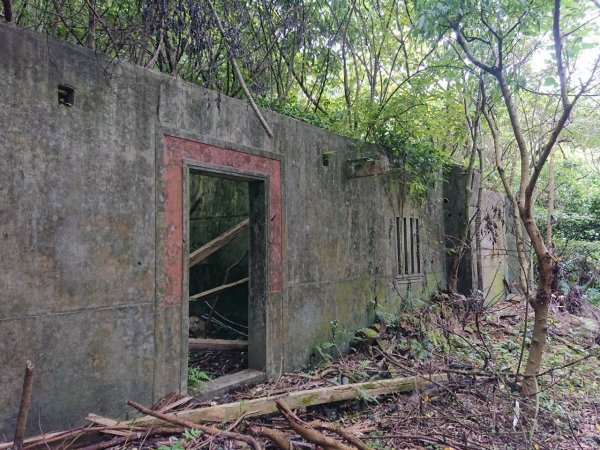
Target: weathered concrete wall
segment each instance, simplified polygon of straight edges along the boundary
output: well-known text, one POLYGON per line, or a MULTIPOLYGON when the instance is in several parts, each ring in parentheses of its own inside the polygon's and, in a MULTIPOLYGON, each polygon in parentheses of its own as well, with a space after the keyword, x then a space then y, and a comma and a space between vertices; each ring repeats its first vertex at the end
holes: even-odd
POLYGON ((459 266, 457 291, 465 295, 470 295, 477 283, 476 263, 475 259, 474 218, 477 202, 477 188, 479 181, 479 175, 476 171, 473 176, 468 215, 464 210, 465 199, 467 195, 468 174, 461 166, 453 165, 446 168, 444 172, 443 194, 444 200, 444 238, 447 248, 452 250, 446 252, 446 264, 447 276, 450 272, 455 254, 454 249, 459 245, 464 228, 468 226, 469 230, 466 244, 459 266))
POLYGON ((139 83, 140 69, 116 65, 87 51, 7 26, 0 26, 0 283, 2 294, 0 309, 0 434, 11 434, 17 412, 25 360, 32 359, 36 368, 29 428, 36 431, 38 420, 44 431, 64 426, 82 417, 85 410, 124 412, 123 400, 126 396, 150 403, 153 396, 154 338, 155 218, 155 122, 151 113, 158 94, 157 84, 139 83), (76 105, 70 109, 57 103, 57 87, 60 82, 76 86, 76 105), (106 80, 105 67, 117 82, 106 80))
MULTIPOLYGON (((170 221, 179 210, 165 209, 166 202, 184 191, 165 191, 168 184, 165 154, 176 144, 191 149, 207 143, 206 152, 233 151, 241 165, 252 166, 251 156, 261 157, 280 167, 281 189, 269 201, 280 202, 281 228, 272 238, 281 240, 282 258, 266 258, 267 266, 280 260, 281 281, 271 275, 265 300, 266 370, 272 374, 304 363, 316 345, 328 340, 331 320, 348 333, 372 321, 376 308, 397 309, 408 289, 419 293, 445 284, 441 192, 436 189, 420 207, 398 198, 393 175, 346 179, 342 164, 348 159, 377 154, 375 149, 271 112, 264 113, 276 136, 270 140, 245 102, 227 98, 184 82, 42 36, 0 24, 0 268, 0 284, 4 293, 0 308, 0 432, 10 436, 18 407, 22 371, 27 358, 37 365, 29 429, 47 431, 79 422, 89 412, 124 416, 123 400, 129 398, 148 404, 165 393, 186 388, 187 290, 176 299, 167 299, 172 267, 166 267, 173 249, 167 243, 170 221), (422 274, 407 281, 398 275, 394 222, 408 207, 422 219, 422 274), (57 88, 60 83, 75 87, 75 101, 72 107, 58 104, 57 88), (329 165, 323 166, 323 153, 331 154, 329 165)), ((188 278, 182 272, 180 284, 188 278)))
POLYGON ((505 298, 505 290, 504 283, 508 268, 507 261, 507 251, 505 206, 506 196, 492 191, 484 190, 482 194, 481 210, 482 223, 479 231, 481 239, 481 270, 482 289, 486 305, 494 304, 505 298))

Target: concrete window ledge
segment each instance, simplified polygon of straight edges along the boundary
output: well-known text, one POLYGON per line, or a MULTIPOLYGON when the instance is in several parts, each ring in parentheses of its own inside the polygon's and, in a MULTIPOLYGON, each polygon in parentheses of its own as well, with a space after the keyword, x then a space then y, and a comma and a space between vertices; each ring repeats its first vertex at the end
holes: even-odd
POLYGON ((394 284, 397 286, 401 286, 418 284, 418 285, 422 284, 423 280, 423 275, 419 274, 419 275, 400 276, 396 276, 394 280, 394 284))
POLYGON ((390 170, 390 164, 386 155, 379 155, 377 156, 346 160, 344 163, 343 168, 344 174, 347 179, 353 178, 366 177, 387 174, 390 170))

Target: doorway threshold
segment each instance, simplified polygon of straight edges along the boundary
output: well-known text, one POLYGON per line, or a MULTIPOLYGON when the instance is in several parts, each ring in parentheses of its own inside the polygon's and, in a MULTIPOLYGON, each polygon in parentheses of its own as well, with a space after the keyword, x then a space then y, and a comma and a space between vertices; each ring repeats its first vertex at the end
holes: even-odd
POLYGON ((201 386, 189 389, 188 393, 196 399, 200 401, 208 400, 215 397, 222 395, 239 388, 258 384, 266 380, 266 373, 264 372, 251 369, 245 369, 238 372, 226 375, 220 377, 205 383, 201 386))

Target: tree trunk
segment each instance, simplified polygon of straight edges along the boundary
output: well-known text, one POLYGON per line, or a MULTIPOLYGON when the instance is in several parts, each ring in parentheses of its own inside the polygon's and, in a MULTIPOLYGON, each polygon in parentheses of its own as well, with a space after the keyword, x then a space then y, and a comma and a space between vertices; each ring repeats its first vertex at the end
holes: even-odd
POLYGON ((552 265, 543 265, 548 267, 546 267, 540 266, 539 281, 537 293, 531 298, 530 303, 534 311, 534 324, 529 352, 528 354, 522 386, 522 392, 524 396, 529 397, 536 395, 538 391, 537 375, 540 371, 541 363, 546 341, 548 325, 547 323, 548 315, 548 309, 551 293, 550 286, 552 278, 552 265))
POLYGON ((551 295, 552 269, 553 259, 545 244, 538 227, 533 218, 531 211, 531 202, 525 201, 521 206, 519 212, 536 253, 539 268, 537 293, 528 299, 534 312, 534 325, 522 386, 522 394, 526 397, 535 396, 538 392, 537 375, 540 371, 542 358, 546 342, 548 325, 548 311, 551 295))
POLYGON ((96 18, 96 12, 95 8, 96 4, 96 0, 88 0, 88 25, 86 42, 86 46, 91 49, 95 49, 95 40, 96 18))
MULTIPOLYGON (((482 292, 484 291, 483 282, 482 253, 482 232, 481 228, 482 224, 482 208, 483 184, 480 180, 478 187, 477 200, 475 218, 475 246, 476 272, 476 282, 475 289, 482 292)), ((479 168, 480 176, 483 176, 483 157, 481 148, 478 144, 477 150, 479 161, 479 168)))
POLYGON ((552 222, 554 213, 555 195, 555 163, 556 151, 553 149, 551 152, 549 159, 549 173, 548 196, 548 209, 547 213, 546 234, 546 245, 551 248, 552 244, 552 222))
POLYGON ((12 22, 12 0, 3 0, 3 7, 4 17, 6 22, 12 22))

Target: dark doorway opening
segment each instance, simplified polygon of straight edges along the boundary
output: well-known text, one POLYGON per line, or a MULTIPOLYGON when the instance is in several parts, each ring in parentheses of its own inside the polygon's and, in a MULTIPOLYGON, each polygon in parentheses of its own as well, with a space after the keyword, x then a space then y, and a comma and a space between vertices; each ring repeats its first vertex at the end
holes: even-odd
MULTIPOLYGON (((215 379, 227 375, 245 373, 243 369, 255 369, 250 375, 256 377, 255 371, 265 371, 265 330, 266 242, 266 181, 263 177, 237 173, 190 168, 188 175, 188 198, 187 229, 189 254, 188 263, 188 290, 189 294, 188 315, 188 387, 190 391, 207 390, 203 378, 215 379)), ((245 378, 237 374, 235 380, 245 378)))

